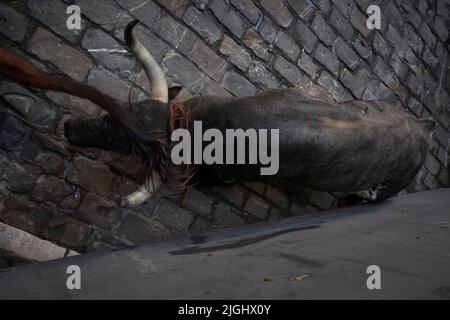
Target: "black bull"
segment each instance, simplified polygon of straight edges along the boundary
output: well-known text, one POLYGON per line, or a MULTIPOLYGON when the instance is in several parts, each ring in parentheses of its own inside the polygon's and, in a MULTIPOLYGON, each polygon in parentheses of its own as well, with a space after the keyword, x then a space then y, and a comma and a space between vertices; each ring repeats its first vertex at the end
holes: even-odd
MULTIPOLYGON (((271 176, 261 176, 260 165, 213 165, 207 166, 215 171, 240 181, 261 181, 267 183, 284 182, 317 190, 345 192, 359 191, 377 188, 376 198, 370 200, 381 200, 396 194, 410 183, 422 166, 427 153, 430 134, 434 127, 434 121, 420 120, 400 108, 381 101, 355 101, 334 104, 308 100, 295 89, 281 89, 269 91, 252 97, 194 97, 184 102, 185 107, 191 112, 191 121, 202 121, 203 131, 210 128, 217 128, 225 135, 225 130, 234 128, 251 129, 279 129, 279 172, 271 176)), ((121 127, 108 116, 99 119, 70 121, 66 123, 65 134, 71 143, 78 146, 120 150, 126 153, 132 152, 128 147, 128 137, 121 127)), ((137 104, 135 112, 145 128, 166 130, 167 116, 166 104, 151 100, 137 104)))
MULTIPOLYGON (((209 165, 212 170, 240 181, 282 182, 322 191, 351 192, 373 189, 377 191, 371 200, 382 200, 399 192, 412 180, 420 169, 426 156, 430 134, 435 126, 433 121, 416 119, 412 114, 381 101, 357 101, 335 104, 309 100, 295 89, 281 89, 269 91, 252 97, 196 97, 183 102, 190 115, 189 122, 202 121, 203 131, 212 128, 219 129, 225 135, 225 129, 279 129, 279 171, 273 176, 262 176, 258 165, 241 164, 237 165, 209 165)), ((163 72, 153 57, 134 36, 132 31, 137 22, 128 25, 125 31, 125 40, 148 76, 152 98, 137 104, 132 112, 125 106, 120 106, 115 100, 92 87, 69 78, 46 73, 10 51, 0 48, 0 76, 37 88, 60 91, 91 100, 110 113, 102 118, 69 120, 65 124, 65 135, 71 144, 82 147, 95 147, 129 153, 141 150, 140 155, 148 161, 145 176, 146 188, 141 187, 138 192, 126 197, 125 203, 133 205, 141 203, 156 191, 161 182, 169 180, 168 168, 173 166, 166 151, 170 137, 168 126, 170 119, 168 111, 169 92, 163 72)))

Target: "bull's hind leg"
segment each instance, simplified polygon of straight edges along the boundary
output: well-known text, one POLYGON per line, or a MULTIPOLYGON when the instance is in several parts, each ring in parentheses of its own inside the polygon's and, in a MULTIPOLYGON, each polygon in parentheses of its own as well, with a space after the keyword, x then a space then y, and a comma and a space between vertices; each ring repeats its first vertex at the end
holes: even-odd
POLYGON ((126 196, 121 199, 121 206, 126 207, 133 207, 139 205, 143 203, 150 197, 156 193, 159 189, 161 185, 161 179, 155 174, 153 178, 148 181, 136 191, 126 196))

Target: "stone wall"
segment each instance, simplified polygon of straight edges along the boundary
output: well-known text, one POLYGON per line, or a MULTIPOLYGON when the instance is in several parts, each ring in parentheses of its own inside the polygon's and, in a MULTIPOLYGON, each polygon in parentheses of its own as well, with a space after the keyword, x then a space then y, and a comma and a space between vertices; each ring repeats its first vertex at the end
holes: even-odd
MULTIPOLYGON (((44 70, 61 73, 94 86, 122 102, 127 103, 129 89, 135 83, 131 100, 137 101, 148 98, 146 78, 133 57, 126 51, 123 39, 123 27, 134 18, 140 20, 135 33, 161 64, 170 85, 181 85, 190 95, 252 95, 270 88, 296 87, 304 93, 320 99, 339 102, 354 99, 382 99, 409 110, 419 117, 435 119, 439 124, 424 167, 405 192, 415 192, 449 185, 448 158, 450 111, 450 46, 448 40, 450 1, 313 0, 105 0, 91 1, 29 0, 25 1, 0 1, 0 45, 22 55, 44 70), (66 7, 73 3, 81 7, 82 31, 71 31, 66 28, 66 7), (382 15, 381 30, 367 30, 365 11, 369 4, 380 4, 382 15)), ((121 159, 119 155, 94 149, 80 150, 69 145, 63 137, 62 123, 73 116, 95 117, 103 112, 89 101, 59 93, 35 90, 0 79, 0 221, 80 252, 115 248, 186 235, 196 235, 203 231, 330 209, 339 204, 331 194, 304 189, 293 191, 257 183, 231 186, 195 187, 179 195, 166 187, 159 196, 136 208, 126 209, 118 207, 119 197, 137 188, 128 169, 134 160, 121 159)))

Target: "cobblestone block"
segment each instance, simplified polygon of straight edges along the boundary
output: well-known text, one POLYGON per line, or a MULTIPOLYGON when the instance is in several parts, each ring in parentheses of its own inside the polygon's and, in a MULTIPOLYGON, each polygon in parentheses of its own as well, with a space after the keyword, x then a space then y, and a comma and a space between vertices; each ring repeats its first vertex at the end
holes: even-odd
POLYGON ((84 80, 92 66, 92 62, 89 58, 72 48, 66 45, 59 39, 50 32, 42 28, 37 28, 29 40, 27 46, 28 51, 36 55, 43 60, 50 62, 56 66, 62 71, 73 78, 80 81, 84 80))
POLYGON ((295 43, 293 39, 284 32, 280 32, 282 33, 279 33, 275 40, 275 45, 288 56, 291 60, 296 61, 300 53, 300 49, 295 43))
POLYGON ((101 64, 110 70, 113 71, 123 72, 132 70, 135 63, 133 58, 130 53, 113 38, 103 31, 99 29, 89 28, 82 39, 81 46, 88 51, 91 56, 101 64))
POLYGON ((123 210, 117 207, 116 203, 107 198, 98 196, 96 193, 90 192, 83 196, 81 204, 77 211, 77 217, 81 220, 86 222, 90 224, 93 224, 105 230, 111 231, 111 230, 121 219, 123 210))
POLYGON ((104 165, 100 163, 86 158, 81 156, 76 156, 78 157, 74 158, 72 167, 67 177, 69 181, 87 190, 92 191, 102 196, 106 195, 110 191, 112 182, 113 180, 113 176, 109 169, 104 165))
POLYGON ((322 41, 327 45, 331 46, 336 38, 336 34, 331 27, 330 27, 322 16, 322 15, 317 12, 311 25, 311 28, 322 41))
MULTIPOLYGON (((124 8, 129 10, 130 13, 137 19, 144 24, 149 27, 153 27, 160 17, 162 13, 160 8, 153 1, 143 0, 135 0, 131 1, 127 0, 117 0, 117 3, 124 8)), ((96 2, 95 0, 91 2, 96 2)))
POLYGON ((238 211, 234 208, 222 202, 216 206, 216 207, 213 214, 215 223, 216 223, 222 227, 235 227, 244 225, 244 220, 239 216, 238 211))
POLYGON ((301 80, 302 76, 300 69, 299 70, 296 66, 292 64, 283 57, 279 55, 274 62, 273 66, 274 70, 278 72, 282 77, 288 81, 291 85, 296 86, 299 81, 301 80))
POLYGON ((429 47, 426 47, 423 52, 423 57, 422 57, 424 62, 433 69, 435 69, 438 63, 438 60, 433 54, 430 50, 429 47))
POLYGON ((248 48, 252 50, 255 55, 265 61, 268 62, 270 61, 273 55, 270 51, 268 45, 266 45, 264 41, 253 28, 250 28, 246 33, 243 42, 248 48))
POLYGON ((82 26, 81 30, 73 29, 75 30, 69 30, 66 25, 66 21, 68 16, 66 12, 68 6, 61 1, 49 0, 29 0, 27 4, 29 11, 32 16, 40 21, 47 26, 53 31, 59 35, 63 37, 72 43, 78 42, 81 38, 85 23, 82 19, 82 26))
POLYGON ((250 66, 248 70, 248 78, 253 82, 262 86, 267 89, 272 89, 279 88, 280 84, 277 79, 276 76, 265 67, 264 64, 254 61, 250 66))
POLYGON ((317 36, 312 32, 309 29, 302 21, 298 20, 297 21, 294 28, 295 39, 298 39, 300 43, 307 52, 310 53, 312 52, 317 42, 317 36))
POLYGON ((377 32, 374 34, 373 41, 373 45, 376 52, 381 56, 386 59, 389 55, 390 51, 390 48, 387 42, 379 32, 377 32))
POLYGON ((183 21, 198 33, 208 44, 212 45, 221 39, 223 35, 223 33, 219 26, 212 19, 201 12, 194 7, 189 7, 186 11, 183 16, 183 21))
POLYGON ((222 42, 219 50, 221 54, 222 54, 228 58, 228 61, 237 67, 241 70, 245 72, 250 65, 251 60, 251 56, 244 48, 239 45, 231 38, 225 35, 222 42))
POLYGON ((64 158, 57 154, 49 151, 42 148, 39 143, 33 140, 26 145, 21 155, 21 158, 26 161, 41 168, 47 172, 58 176, 62 176, 64 172, 64 158))
POLYGON ((265 18, 262 23, 259 29, 259 32, 263 39, 270 44, 274 43, 275 38, 279 31, 278 27, 268 18, 265 18))
POLYGON ((288 0, 289 5, 292 7, 297 14, 302 20, 307 21, 314 15, 315 8, 311 5, 311 3, 306 0, 288 0))
POLYGON ((286 6, 282 0, 260 0, 261 5, 263 6, 266 11, 270 14, 279 25, 285 28, 286 28, 290 25, 294 18, 293 17, 286 6))
POLYGON ((82 14, 103 28, 108 31, 112 31, 121 15, 123 14, 123 10, 117 5, 112 1, 105 2, 100 1, 80 0, 76 0, 75 4, 79 6, 82 14))
POLYGON ((6 114, 6 110, 4 114, 0 103, 0 149, 7 151, 17 151, 22 150, 23 146, 29 139, 31 129, 26 128, 14 118, 6 114))
POLYGON ((204 217, 209 218, 211 213, 213 202, 212 198, 197 190, 191 187, 186 193, 182 204, 189 208, 195 212, 198 213, 204 217))
POLYGON ((354 2, 351 0, 331 0, 335 6, 339 9, 346 18, 349 18, 351 13, 352 13, 352 10, 355 6, 354 2))
POLYGON ((340 64, 339 60, 336 57, 333 53, 324 46, 321 44, 319 44, 315 53, 314 58, 323 65, 332 73, 336 75, 338 73, 340 64))
POLYGON ((402 61, 398 56, 398 55, 394 53, 391 57, 389 63, 392 68, 397 75, 400 79, 405 80, 406 76, 408 72, 408 68, 407 64, 402 61))
POLYGON ((350 21, 353 26, 366 38, 370 35, 370 30, 368 29, 366 24, 367 18, 358 8, 354 8, 352 12, 351 13, 350 21))
POLYGON ((305 51, 303 51, 301 56, 297 63, 298 67, 306 73, 314 79, 317 75, 320 68, 313 60, 305 51))
POLYGON ((335 198, 330 194, 326 192, 312 191, 309 196, 311 203, 320 208, 323 210, 329 210, 335 207, 337 204, 336 198, 335 198))
POLYGON ((0 33, 8 38, 13 41, 20 43, 25 39, 27 29, 30 24, 28 18, 23 15, 6 4, 2 2, 0 4, 0 33))
POLYGON ((47 101, 33 94, 19 85, 13 82, 3 81, 0 86, 0 96, 16 111, 25 119, 29 122, 32 127, 45 132, 52 132, 56 126, 58 113, 47 101))
POLYGON ((352 44, 354 48, 359 54, 362 58, 367 59, 371 56, 372 52, 372 51, 368 43, 361 35, 357 34, 354 39, 353 38, 352 44))
POLYGON ((261 220, 265 220, 267 218, 270 205, 263 199, 259 197, 255 196, 251 195, 253 196, 250 196, 246 203, 244 210, 249 213, 261 220))
POLYGON ((192 48, 198 37, 191 31, 171 17, 169 16, 164 16, 158 20, 154 27, 154 32, 159 36, 169 43, 175 48, 179 50, 184 54, 188 54, 192 48))
POLYGON ((246 27, 243 21, 237 13, 225 2, 221 0, 211 0, 209 6, 210 8, 219 21, 234 35, 239 38, 241 38, 245 31, 246 27))
POLYGON ((359 61, 359 57, 358 56, 352 48, 343 40, 339 37, 338 37, 333 44, 332 50, 339 58, 345 65, 351 69, 355 69, 357 66, 359 61))
POLYGON ((188 0, 157 0, 159 3, 176 16, 181 17, 185 11, 186 7, 188 4, 188 0))
POLYGON ((330 18, 329 19, 331 26, 333 26, 340 34, 345 40, 350 41, 352 40, 354 33, 352 25, 349 23, 339 10, 335 7, 333 7, 330 18))
POLYGON ((436 33, 439 37, 441 41, 445 43, 447 41, 449 33, 448 27, 446 27, 445 23, 442 19, 437 17, 437 19, 436 17, 433 24, 433 28, 436 33))
POLYGON ((377 57, 374 64, 373 70, 378 77, 388 86, 394 85, 396 82, 395 76, 387 64, 379 57, 377 57))
POLYGON ((174 204, 163 199, 158 205, 154 214, 153 218, 159 221, 164 225, 168 227, 176 233, 181 235, 187 233, 190 225, 193 221, 193 218, 190 212, 186 210, 181 208, 174 204))
POLYGON ((356 98, 357 99, 361 99, 363 93, 366 88, 366 86, 362 80, 356 75, 351 73, 348 69, 344 69, 340 76, 340 79, 343 85, 349 89, 356 98))
POLYGON ((429 24, 423 23, 420 28, 419 31, 419 33, 423 40, 433 49, 436 44, 437 40, 435 36, 433 34, 431 30, 428 25, 429 24))
POLYGON ((235 186, 219 187, 214 187, 213 191, 218 194, 225 199, 233 204, 238 207, 242 207, 244 203, 244 201, 248 193, 246 189, 239 185, 233 185, 235 186))
POLYGON ((257 90, 255 86, 245 78, 233 71, 228 71, 225 75, 223 79, 222 84, 226 89, 237 96, 252 96, 256 94, 257 90))
POLYGON ((328 72, 324 71, 323 71, 320 76, 318 80, 318 83, 330 92, 335 100, 339 102, 342 102, 347 101, 352 99, 351 95, 347 92, 343 86, 331 76, 328 72))
POLYGON ((281 189, 273 187, 274 186, 267 186, 264 195, 266 199, 267 199, 277 206, 286 209, 289 205, 289 199, 286 193, 281 190, 281 189))
POLYGON ((169 229, 165 225, 160 222, 156 220, 147 220, 139 216, 132 213, 128 213, 125 217, 117 229, 117 233, 121 235, 135 244, 143 244, 148 243, 154 241, 160 241, 169 238, 171 234, 169 229))
POLYGON ((255 26, 262 14, 261 10, 250 0, 231 0, 230 3, 239 11, 255 26))
POLYGON ((228 66, 225 60, 219 56, 211 49, 207 46, 201 41, 197 41, 194 45, 189 53, 189 59, 198 65, 200 69, 204 71, 208 75, 217 82, 220 82, 222 79, 228 66))

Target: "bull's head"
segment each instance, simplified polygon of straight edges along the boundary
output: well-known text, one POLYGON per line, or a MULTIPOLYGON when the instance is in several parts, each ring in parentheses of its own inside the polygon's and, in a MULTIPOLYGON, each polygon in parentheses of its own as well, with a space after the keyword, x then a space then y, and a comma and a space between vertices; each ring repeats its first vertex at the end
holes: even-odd
POLYGON ((151 95, 150 99, 135 104, 132 111, 130 106, 115 106, 122 109, 117 114, 111 113, 95 119, 70 119, 64 124, 65 135, 71 144, 78 147, 95 147, 107 150, 117 151, 127 154, 137 154, 145 160, 144 171, 140 176, 144 185, 140 190, 124 198, 122 204, 129 206, 140 204, 151 194, 156 191, 161 181, 165 180, 182 182, 186 182, 186 175, 181 174, 180 168, 175 168, 169 161, 167 156, 169 139, 168 134, 168 111, 169 95, 167 82, 159 65, 150 53, 134 36, 132 32, 137 20, 127 26, 125 30, 125 39, 128 46, 147 75, 149 82, 151 95))

